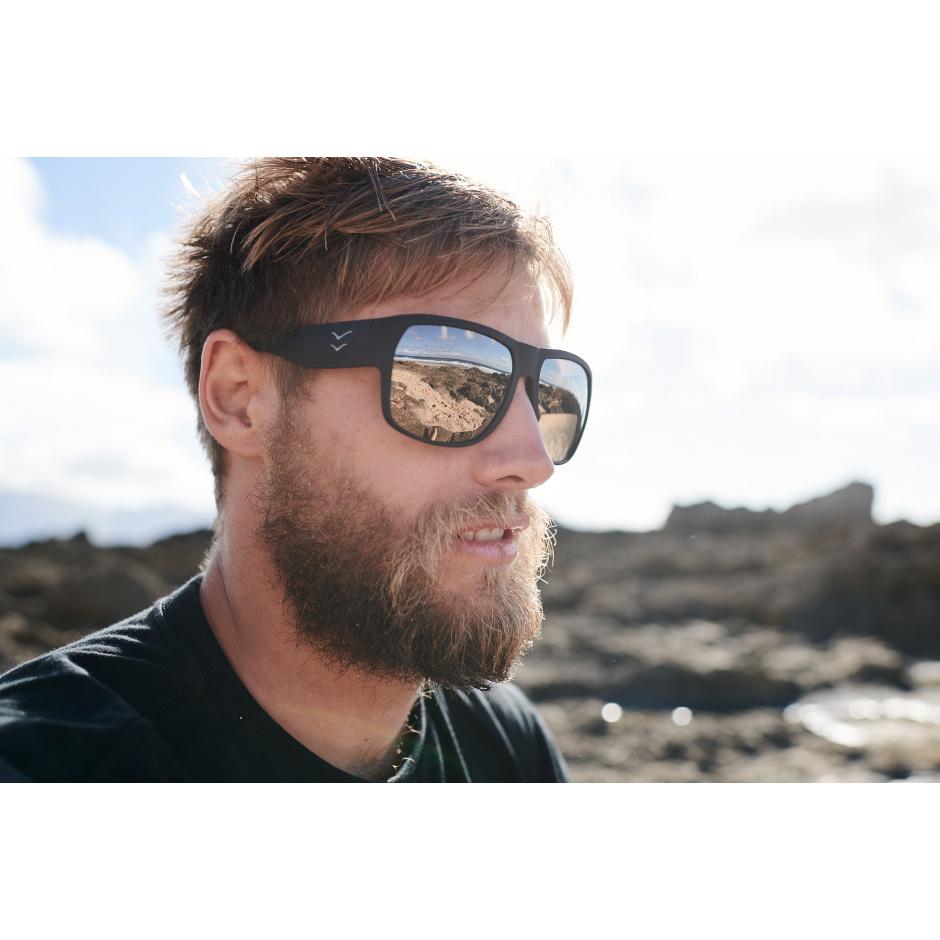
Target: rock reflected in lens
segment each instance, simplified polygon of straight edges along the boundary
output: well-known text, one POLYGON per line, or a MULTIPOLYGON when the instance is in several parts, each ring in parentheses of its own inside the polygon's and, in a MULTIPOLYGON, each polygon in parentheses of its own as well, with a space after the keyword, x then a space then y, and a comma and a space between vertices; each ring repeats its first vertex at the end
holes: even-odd
POLYGON ((552 460, 558 462, 566 458, 583 419, 582 402, 587 398, 586 375, 579 365, 562 360, 546 360, 543 366, 538 388, 538 423, 543 442, 552 460))
POLYGON ((392 417, 398 427, 415 436, 437 442, 449 442, 473 439, 486 429, 505 397, 509 379, 507 374, 473 365, 430 363, 398 359, 392 371, 390 401, 392 417))

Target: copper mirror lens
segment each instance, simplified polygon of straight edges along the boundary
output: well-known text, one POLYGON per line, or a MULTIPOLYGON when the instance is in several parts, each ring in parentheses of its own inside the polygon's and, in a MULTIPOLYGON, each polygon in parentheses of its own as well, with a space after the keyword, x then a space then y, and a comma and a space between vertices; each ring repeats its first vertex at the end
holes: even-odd
POLYGON ((415 325, 405 331, 396 348, 391 376, 390 409, 392 420, 402 430, 428 441, 441 443, 470 440, 480 435, 489 425, 507 395, 512 372, 512 359, 509 349, 494 339, 473 331, 440 325, 415 325))
POLYGON ((588 399, 588 378, 584 368, 574 360, 556 359, 545 359, 540 371, 538 393, 538 419, 540 432, 546 449, 553 462, 559 463, 570 457, 587 409, 588 399))

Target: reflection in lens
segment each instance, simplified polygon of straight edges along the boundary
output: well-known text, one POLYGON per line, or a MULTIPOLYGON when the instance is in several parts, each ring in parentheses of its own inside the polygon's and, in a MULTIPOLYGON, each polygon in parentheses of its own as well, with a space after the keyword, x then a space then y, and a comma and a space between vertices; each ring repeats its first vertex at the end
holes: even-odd
POLYGON ((512 371, 512 359, 509 351, 503 344, 482 334, 466 330, 454 330, 438 325, 409 326, 396 347, 391 379, 390 406, 392 419, 399 428, 418 437, 435 442, 453 442, 474 439, 486 429, 506 397, 512 371))
POLYGON ((539 377, 538 400, 538 417, 540 433, 547 452, 556 464, 571 456, 571 450, 584 419, 588 402, 588 379, 584 368, 576 361, 564 359, 545 359, 539 377))

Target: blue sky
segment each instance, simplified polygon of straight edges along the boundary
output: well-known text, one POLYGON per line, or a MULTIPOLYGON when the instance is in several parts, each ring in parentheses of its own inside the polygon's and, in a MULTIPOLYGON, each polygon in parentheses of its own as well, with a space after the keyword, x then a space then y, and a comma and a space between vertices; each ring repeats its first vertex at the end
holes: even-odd
MULTIPOLYGON (((221 186, 228 173, 232 162, 221 158, 35 158, 30 161, 40 174, 43 196, 39 216, 53 234, 80 239, 93 239, 114 247, 143 267, 154 253, 154 240, 166 241, 193 208, 193 198, 182 180, 183 175, 198 192, 208 196, 221 186)), ((147 356, 139 355, 155 380, 172 385, 177 383, 179 374, 177 363, 166 344, 150 346, 147 356)), ((146 273, 150 286, 154 285, 154 270, 146 273)), ((113 326, 120 332, 122 324, 119 320, 113 326)))
MULTIPOLYGON (((575 303, 571 329, 552 343, 585 356, 595 373, 595 401, 579 455, 535 494, 562 523, 579 527, 645 529, 661 526, 672 504, 714 499, 722 504, 781 509, 859 478, 875 484, 877 519, 940 520, 940 368, 940 169, 917 161, 699 161, 567 159, 518 162, 438 154, 438 161, 501 187, 525 206, 546 212, 574 271, 575 303)), ((159 330, 158 292, 177 224, 200 203, 180 177, 205 196, 221 184, 231 164, 222 160, 180 159, 9 159, 0 163, 0 191, 10 222, 0 239, 0 396, 16 405, 0 414, 0 461, 0 490, 28 491, 115 508, 176 505, 211 515, 211 478, 194 432, 195 410, 182 384, 179 362, 159 330)))
POLYGON ((99 238, 134 255, 151 233, 170 229, 178 220, 178 209, 187 197, 180 183, 180 174, 184 172, 199 192, 213 187, 224 168, 224 161, 202 158, 90 158, 84 159, 38 158, 31 161, 40 173, 46 198, 43 217, 52 229, 63 234, 99 238))
POLYGON ((420 357, 432 357, 437 354, 460 351, 468 361, 506 372, 512 371, 512 358, 507 348, 497 341, 482 334, 445 327, 418 326, 410 326, 399 341, 398 348, 399 354, 420 357))

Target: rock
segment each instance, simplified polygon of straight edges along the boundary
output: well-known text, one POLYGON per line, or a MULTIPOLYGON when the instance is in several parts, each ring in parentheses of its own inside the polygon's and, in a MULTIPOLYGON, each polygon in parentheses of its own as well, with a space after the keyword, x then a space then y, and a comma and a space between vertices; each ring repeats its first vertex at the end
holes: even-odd
POLYGON ((816 577, 806 580, 797 596, 777 611, 778 620, 816 640, 847 633, 875 635, 899 651, 920 658, 940 658, 940 524, 923 528, 900 523, 891 526, 877 527, 844 544, 832 544, 818 554, 816 577))
POLYGON ((828 646, 820 647, 801 642, 782 643, 768 648, 763 655, 763 662, 769 674, 795 682, 805 691, 848 683, 884 683, 900 688, 906 688, 909 682, 904 657, 873 637, 846 637, 834 640, 828 646))
POLYGON ((774 529, 780 530, 786 528, 807 532, 838 526, 862 523, 872 524, 871 511, 875 492, 869 484, 854 482, 834 492, 793 506, 781 514, 773 509, 756 511, 741 507, 726 509, 710 501, 687 506, 674 505, 664 526, 665 531, 688 534, 704 531, 758 533, 774 529))
POLYGON ((87 574, 71 575, 65 578, 48 597, 47 616, 52 624, 73 629, 82 628, 91 631, 108 626, 150 606, 154 600, 169 592, 169 585, 151 570, 140 563, 124 561, 119 565, 115 563, 105 564, 87 574))
POLYGON ((901 522, 883 526, 861 523, 805 533, 790 528, 761 534, 701 532, 692 537, 673 532, 631 533, 560 533, 556 553, 557 560, 542 596, 547 614, 578 611, 627 625, 701 618, 726 621, 737 619, 786 628, 820 644, 851 634, 876 636, 901 653, 920 658, 940 657, 940 525, 923 527, 901 522))
POLYGON ((157 541, 147 548, 122 550, 130 557, 139 561, 155 572, 166 582, 174 587, 181 585, 200 570, 212 540, 212 530, 203 529, 188 533, 176 535, 157 541))
POLYGON ((780 517, 776 511, 771 509, 759 512, 740 507, 731 509, 726 509, 711 501, 707 501, 686 506, 673 505, 664 527, 664 531, 680 533, 697 533, 702 531, 717 532, 747 532, 751 533, 763 531, 772 526, 780 517))
POLYGON ((47 594, 59 583, 61 576, 60 568, 46 559, 35 557, 33 558, 24 558, 21 563, 3 574, 0 578, 4 591, 13 598, 29 598, 47 594))
POLYGON ((581 615, 549 616, 543 628, 544 640, 525 658, 517 673, 517 682, 538 702, 580 695, 601 697, 625 707, 670 709, 683 705, 696 709, 724 711, 786 705, 810 691, 850 682, 885 682, 904 689, 908 684, 905 658, 874 637, 843 637, 820 647, 782 630, 743 623, 736 626, 704 620, 625 627, 614 620, 581 615))
POLYGON ((43 651, 32 652, 36 647, 30 642, 29 621, 23 615, 16 613, 10 613, 0 617, 0 674, 20 662, 22 656, 37 655, 43 651))
POLYGON ((41 655, 49 650, 80 638, 84 631, 66 631, 55 628, 46 623, 30 620, 21 614, 11 613, 0 617, 0 674, 27 660, 41 655))
POLYGON ((809 530, 826 526, 859 523, 872 523, 871 511, 874 499, 874 488, 866 483, 854 482, 827 495, 811 499, 801 504, 796 504, 782 514, 781 523, 788 525, 792 525, 809 530))
POLYGON ((800 686, 791 681, 772 677, 759 670, 737 668, 699 669, 694 662, 663 663, 640 669, 629 669, 623 679, 603 688, 609 699, 627 707, 639 709, 672 709, 679 706, 716 711, 728 711, 776 706, 781 708, 794 700, 800 693, 800 686))

